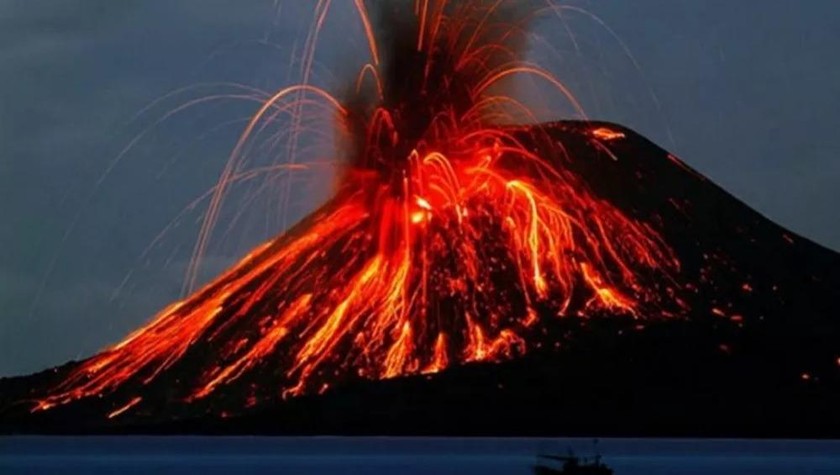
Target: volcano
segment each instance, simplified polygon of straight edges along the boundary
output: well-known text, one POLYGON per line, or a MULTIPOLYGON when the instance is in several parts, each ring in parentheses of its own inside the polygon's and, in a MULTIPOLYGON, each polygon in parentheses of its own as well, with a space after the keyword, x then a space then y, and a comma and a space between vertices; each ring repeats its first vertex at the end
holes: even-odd
MULTIPOLYGON (((379 362, 354 346, 365 324, 318 351, 324 362, 310 373, 294 368, 294 344, 305 346, 310 340, 289 337, 290 345, 284 345, 281 333, 317 334, 317 329, 281 329, 273 320, 259 315, 296 305, 283 302, 291 293, 263 290, 305 281, 295 273, 306 267, 302 256, 278 275, 271 271, 298 236, 308 236, 336 206, 332 202, 284 236, 265 245, 195 296, 164 311, 155 321, 120 344, 90 359, 26 377, 3 380, 6 431, 92 431, 330 433, 532 434, 837 435, 838 363, 840 256, 772 223, 643 137, 612 123, 560 122, 540 126, 575 160, 555 157, 598 197, 635 222, 650 223, 680 265, 676 278, 686 282, 674 315, 655 307, 611 307, 585 288, 564 307, 574 313, 558 316, 556 307, 538 303, 521 321, 510 317, 515 305, 528 305, 503 293, 522 284, 514 273, 490 276, 488 285, 496 285, 487 303, 502 295, 511 307, 500 309, 496 328, 491 316, 476 312, 473 321, 456 319, 459 300, 439 298, 440 318, 451 317, 447 351, 440 352, 440 327, 424 331, 402 365, 393 371, 389 358, 403 336, 391 327, 390 347, 379 362), (192 316, 205 318, 200 328, 186 326, 192 316), (311 390, 290 395, 302 382, 311 390), (239 282, 232 292, 220 290, 239 282)), ((324 255, 333 280, 353 263, 341 255, 342 239, 324 255)), ((674 284, 671 276, 655 276, 647 285, 667 295, 674 284)), ((512 131, 513 136, 534 137, 529 127, 512 131)), ((492 245, 497 236, 489 235, 480 241, 492 245)))
POLYGON ((250 122, 216 188, 195 251, 199 262, 227 186, 234 180, 253 135, 289 112, 292 131, 304 130, 302 107, 315 102, 333 111, 343 140, 343 165, 334 196, 311 215, 275 239, 260 246, 208 285, 169 307, 123 341, 87 359, 30 376, 0 381, 0 417, 4 430, 41 432, 509 434, 692 435, 839 435, 837 397, 840 393, 839 255, 775 225, 645 138, 620 125, 586 120, 538 123, 505 83, 514 74, 542 80, 577 110, 579 103, 553 75, 520 59, 525 25, 534 13, 533 6, 499 7, 503 2, 448 2, 440 0, 380 4, 373 22, 364 2, 356 2, 373 57, 340 98, 305 82, 272 95, 250 122))

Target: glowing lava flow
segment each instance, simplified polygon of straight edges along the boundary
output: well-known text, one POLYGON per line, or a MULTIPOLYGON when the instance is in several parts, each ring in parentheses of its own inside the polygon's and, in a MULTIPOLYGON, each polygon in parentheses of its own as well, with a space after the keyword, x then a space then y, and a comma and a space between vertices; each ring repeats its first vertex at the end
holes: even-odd
MULTIPOLYGON (((137 392, 189 358, 192 372, 179 374, 180 393, 187 402, 205 399, 244 379, 261 394, 292 395, 322 391, 334 384, 355 377, 375 379, 434 372, 465 362, 501 360, 525 353, 546 318, 577 318, 604 314, 637 318, 654 315, 663 298, 652 285, 677 273, 679 263, 652 227, 634 220, 592 193, 582 180, 563 166, 569 158, 557 144, 543 140, 540 128, 522 129, 497 125, 521 116, 525 107, 497 90, 501 80, 516 73, 541 77, 576 104, 561 84, 541 70, 516 60, 521 22, 508 20, 497 2, 416 1, 409 14, 411 41, 379 44, 364 4, 357 0, 375 61, 362 69, 356 89, 343 102, 330 98, 350 139, 348 162, 336 195, 316 213, 284 235, 256 249, 233 268, 184 301, 171 306, 123 342, 86 361, 35 409, 42 409, 127 388, 137 392), (370 90, 362 86, 373 78, 370 90)), ((249 130, 266 118, 262 115, 296 91, 286 90, 273 97, 253 120, 249 130)), ((135 394, 110 415, 116 417, 142 402, 135 394)), ((592 135, 604 141, 621 139, 622 135, 600 127, 592 135)))

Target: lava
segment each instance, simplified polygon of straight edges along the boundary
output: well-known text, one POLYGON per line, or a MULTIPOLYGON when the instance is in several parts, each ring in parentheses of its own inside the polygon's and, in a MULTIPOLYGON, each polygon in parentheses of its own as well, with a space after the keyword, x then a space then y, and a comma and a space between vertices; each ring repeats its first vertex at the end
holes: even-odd
MULTIPOLYGON (((348 90, 334 96, 308 82, 279 91, 265 103, 248 125, 216 189, 195 252, 200 260, 237 159, 253 132, 269 125, 275 114, 301 112, 314 101, 335 111, 336 127, 344 138, 344 165, 335 195, 310 217, 254 251, 208 285, 167 308, 120 343, 81 363, 65 380, 37 402, 35 410, 122 391, 125 402, 108 415, 114 418, 145 403, 143 388, 189 359, 191 371, 180 373, 173 393, 191 403, 222 393, 235 382, 247 380, 254 395, 283 397, 320 392, 352 378, 380 379, 440 371, 453 365, 513 358, 530 350, 546 319, 609 316, 641 319, 666 317, 659 308, 676 306, 655 285, 666 280, 678 288, 679 261, 652 224, 639 221, 593 193, 584 181, 565 166, 575 159, 537 127, 513 126, 532 117, 527 107, 517 100, 507 81, 516 74, 536 77, 583 113, 573 95, 551 73, 521 59, 529 22, 541 9, 534 5, 512 8, 505 2, 426 0, 381 3, 376 11, 356 0, 372 60, 362 67, 348 90)), ((305 67, 311 67, 311 49, 331 2, 320 0, 306 49, 305 67)), ((600 126, 591 131, 592 141, 622 141, 623 134, 600 126)))

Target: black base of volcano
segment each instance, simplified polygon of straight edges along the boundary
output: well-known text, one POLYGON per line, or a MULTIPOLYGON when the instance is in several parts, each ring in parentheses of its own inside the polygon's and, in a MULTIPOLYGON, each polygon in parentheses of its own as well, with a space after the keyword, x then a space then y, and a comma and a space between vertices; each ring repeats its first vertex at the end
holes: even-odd
POLYGON ((227 419, 199 415, 179 421, 154 422, 130 420, 105 424, 85 416, 84 406, 62 414, 6 418, 0 430, 5 433, 206 434, 343 435, 530 436, 621 436, 768 437, 840 438, 840 410, 836 401, 840 391, 840 372, 824 349, 828 339, 840 337, 836 334, 792 334, 770 326, 754 332, 733 334, 730 329, 680 322, 665 323, 641 330, 607 321, 590 321, 567 347, 533 354, 507 363, 468 365, 431 376, 420 376, 386 381, 353 383, 319 396, 303 397, 227 419), (794 356, 781 350, 776 344, 783 341, 803 350, 794 356), (826 362, 814 367, 813 361, 826 362))

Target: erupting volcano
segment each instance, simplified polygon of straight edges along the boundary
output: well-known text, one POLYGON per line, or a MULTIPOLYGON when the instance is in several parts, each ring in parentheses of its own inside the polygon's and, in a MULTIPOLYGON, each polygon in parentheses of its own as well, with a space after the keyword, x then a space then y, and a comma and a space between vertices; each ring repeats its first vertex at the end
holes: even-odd
MULTIPOLYGON (((87 428, 208 416, 218 420, 305 401, 338 400, 358 387, 409 384, 414 392, 439 384, 462 389, 448 374, 468 375, 461 381, 492 380, 499 389, 522 375, 501 377, 519 362, 543 358, 561 361, 549 387, 530 390, 573 395, 578 388, 569 360, 585 366, 610 358, 645 361, 635 343, 651 337, 650 347, 699 331, 696 360, 737 355, 775 344, 779 330, 815 345, 777 370, 795 386, 806 376, 835 389, 837 370, 835 304, 829 295, 838 283, 837 255, 785 232, 730 197, 677 159, 623 127, 589 121, 573 95, 552 73, 522 59, 530 23, 539 15, 556 15, 563 8, 539 1, 511 7, 510 2, 425 0, 381 2, 375 10, 361 0, 354 4, 365 33, 371 59, 341 94, 334 95, 308 82, 280 90, 266 101, 248 125, 216 187, 195 249, 193 271, 204 253, 226 191, 252 135, 286 113, 293 117, 293 127, 304 127, 308 107, 331 111, 341 142, 343 164, 334 196, 307 218, 277 238, 258 247, 218 278, 182 301, 174 303, 125 340, 84 361, 25 379, 6 380, 9 420, 66 421, 85 417, 87 428), (513 77, 530 76, 564 99, 583 120, 542 124, 516 95, 513 77), (600 345, 627 353, 590 354, 600 345), (610 337, 582 350, 599 333, 610 337), (657 340, 660 328, 678 329, 657 340), (762 345, 744 343, 760 333, 762 345)), ((310 68, 316 39, 331 2, 321 0, 305 48, 304 66, 310 68)), ((440 391, 429 407, 446 407, 440 391)), ((679 351, 660 358, 686 361, 679 351)))

